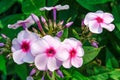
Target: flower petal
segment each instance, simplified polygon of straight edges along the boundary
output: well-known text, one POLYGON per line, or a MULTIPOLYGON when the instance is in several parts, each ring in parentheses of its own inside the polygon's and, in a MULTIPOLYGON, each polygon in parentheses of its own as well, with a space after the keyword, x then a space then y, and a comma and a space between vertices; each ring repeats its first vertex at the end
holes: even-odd
POLYGON ((53 7, 42 7, 44 8, 40 8, 41 11, 48 10, 49 11, 53 9, 53 7))
POLYGON ((63 10, 69 9, 69 5, 60 6, 62 5, 58 5, 54 7, 58 10, 58 11, 63 10))
POLYGON ((36 41, 32 43, 31 48, 31 53, 35 56, 42 53, 42 55, 49 46, 47 42, 43 39, 39 39, 37 40, 36 41))
POLYGON ((93 21, 89 21, 89 25, 88 26, 91 32, 94 33, 98 34, 102 33, 102 28, 99 23, 97 23, 94 19, 93 21))
POLYGON ((54 57, 49 57, 49 59, 47 65, 48 69, 51 71, 53 71, 59 69, 60 65, 61 67, 62 62, 58 60, 54 57))
POLYGON ((69 57, 69 52, 68 54, 67 50, 63 49, 59 49, 57 53, 56 54, 56 58, 61 61, 64 61, 68 59, 69 57))
POLYGON ((47 42, 49 42, 49 46, 51 46, 52 45, 55 49, 59 47, 61 42, 60 43, 60 39, 56 37, 53 37, 49 35, 47 35, 42 38, 47 42), (54 44, 53 45, 53 43, 54 43, 54 44))
POLYGON ((68 60, 64 61, 62 65, 66 68, 70 68, 72 66, 69 58, 68 60))
POLYGON ((108 24, 102 23, 101 26, 102 27, 108 30, 109 31, 113 31, 115 27, 113 24, 108 24))
POLYGON ((19 50, 13 53, 13 59, 17 64, 21 64, 24 63, 23 60, 23 58, 26 54, 21 51, 23 50, 19 50))
POLYGON ((16 38, 12 40, 12 52, 16 52, 14 51, 19 50, 21 49, 20 44, 17 39, 18 38, 16 38))
POLYGON ((86 25, 90 24, 89 23, 89 21, 93 20, 97 17, 95 13, 89 12, 91 13, 89 13, 85 16, 84 23, 86 25))
POLYGON ((27 53, 26 54, 23 59, 24 62, 31 63, 34 61, 34 56, 29 52, 27 53))
POLYGON ((103 17, 104 23, 108 23, 107 24, 112 22, 114 19, 112 14, 108 13, 104 13, 103 17))
POLYGON ((40 70, 44 70, 42 71, 47 70, 47 62, 48 60, 45 54, 40 54, 36 56, 35 59, 35 66, 40 70))
POLYGON ((84 55, 84 51, 82 47, 78 47, 77 50, 77 56, 82 57, 84 55))
POLYGON ((74 67, 78 68, 82 66, 83 60, 82 58, 76 56, 75 58, 72 58, 71 63, 74 67))

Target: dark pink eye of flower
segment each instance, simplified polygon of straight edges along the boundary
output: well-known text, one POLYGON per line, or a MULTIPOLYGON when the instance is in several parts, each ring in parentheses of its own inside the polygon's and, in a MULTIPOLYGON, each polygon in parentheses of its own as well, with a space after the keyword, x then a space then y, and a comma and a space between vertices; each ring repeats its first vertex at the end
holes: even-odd
POLYGON ((103 21, 103 19, 99 17, 96 18, 96 19, 98 23, 102 23, 103 21))
POLYGON ((26 41, 23 41, 21 47, 21 48, 23 51, 24 52, 28 52, 30 48, 30 43, 26 41))
POLYGON ((54 56, 56 52, 54 48, 52 47, 51 47, 47 49, 46 52, 47 56, 50 57, 54 56))
POLYGON ((70 50, 69 55, 70 53, 70 58, 71 58, 75 57, 76 53, 76 50, 74 48, 70 50))

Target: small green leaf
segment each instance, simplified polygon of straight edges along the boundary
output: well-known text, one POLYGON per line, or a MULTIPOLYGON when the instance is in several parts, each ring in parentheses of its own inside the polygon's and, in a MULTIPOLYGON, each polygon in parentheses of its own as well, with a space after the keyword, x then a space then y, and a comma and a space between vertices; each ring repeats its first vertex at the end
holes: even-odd
POLYGON ((85 64, 91 61, 97 56, 101 49, 102 48, 95 48, 91 46, 85 46, 83 47, 85 52, 83 58, 84 65, 85 64))
POLYGON ((62 41, 66 38, 68 38, 68 28, 65 28, 62 35, 61 39, 62 41))
POLYGON ((7 74, 6 69, 6 62, 5 58, 1 55, 0 56, 0 71, 1 71, 6 75, 7 74))
POLYGON ((73 34, 76 39, 80 39, 80 37, 76 30, 74 29, 72 29, 73 34))
POLYGON ((25 64, 21 64, 23 65, 16 65, 15 67, 15 71, 17 74, 21 79, 22 80, 26 80, 26 78, 28 75, 27 68, 25 64))
POLYGON ((1 20, 0 21, 0 28, 4 28, 3 27, 1 20))

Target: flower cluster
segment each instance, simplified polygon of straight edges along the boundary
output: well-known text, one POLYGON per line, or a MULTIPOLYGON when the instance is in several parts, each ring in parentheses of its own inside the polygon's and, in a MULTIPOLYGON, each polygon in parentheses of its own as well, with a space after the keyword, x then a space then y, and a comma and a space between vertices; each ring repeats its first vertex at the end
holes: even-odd
POLYGON ((84 50, 83 50, 81 42, 73 38, 71 38, 65 39, 62 43, 59 38, 50 36, 51 35, 47 35, 41 38, 38 37, 38 35, 29 31, 24 30, 19 33, 17 38, 16 38, 12 41, 12 45, 13 59, 17 64, 21 64, 25 62, 30 63, 34 62, 36 67, 40 70, 44 71, 47 70, 53 71, 59 69, 62 64, 65 68, 70 68, 72 65, 77 68, 81 66, 83 62, 82 57, 84 54, 84 50))
MULTIPOLYGON (((73 23, 73 21, 71 21, 67 23, 64 24, 64 21, 56 21, 56 11, 62 10, 69 9, 69 6, 67 5, 62 6, 60 5, 56 5, 58 6, 50 7, 44 7, 40 9, 41 11, 46 10, 53 10, 53 20, 49 19, 47 20, 42 16, 41 15, 40 20, 36 15, 32 13, 27 19, 18 21, 14 24, 9 24, 8 27, 9 28, 15 29, 22 26, 24 30, 23 30, 19 33, 18 34, 17 38, 15 38, 12 40, 12 44, 11 49, 12 55, 14 62, 18 64, 29 63, 33 65, 34 67, 30 74, 30 76, 26 79, 30 80, 33 78, 31 77, 37 70, 42 71, 48 71, 52 72, 56 71, 62 78, 63 76, 63 75, 59 68, 62 66, 65 68, 71 68, 72 66, 76 68, 77 68, 81 67, 84 61, 83 62, 84 51, 82 47, 82 41, 74 38, 69 38, 61 39, 62 34, 63 36, 64 29, 69 28, 73 23), (29 31, 29 27, 33 25, 36 23, 40 32, 34 27, 30 30, 29 31), (44 28, 42 27, 43 25, 44 27, 44 28), (41 23, 42 21, 42 25, 41 23)), ((84 20, 82 21, 82 25, 83 27, 81 28, 83 31, 80 37, 83 36, 81 39, 85 40, 87 38, 89 39, 92 46, 98 48, 98 42, 94 39, 90 39, 92 34, 91 35, 91 31, 93 33, 99 34, 102 33, 103 29, 101 28, 104 28, 108 30, 109 31, 113 31, 115 27, 111 22, 114 20, 113 15, 109 13, 105 13, 102 11, 98 11, 96 12, 91 12, 86 15, 84 20), (88 27, 84 27, 85 25, 88 27)), ((0 47, 2 47, 6 44, 3 43, 0 43, 0 47)), ((2 34, 3 37, 6 38, 6 36, 2 34)), ((44 78, 45 75, 44 74, 42 78, 44 78)))

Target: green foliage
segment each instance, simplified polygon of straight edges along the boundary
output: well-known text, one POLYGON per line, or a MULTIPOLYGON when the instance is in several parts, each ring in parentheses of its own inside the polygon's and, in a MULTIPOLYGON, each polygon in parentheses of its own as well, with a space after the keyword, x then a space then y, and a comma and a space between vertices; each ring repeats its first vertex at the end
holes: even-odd
POLYGON ((96 48, 89 46, 85 46, 83 47, 85 52, 83 58, 84 64, 85 64, 91 61, 97 56, 101 49, 102 48, 96 48))
POLYGON ((24 14, 29 15, 32 13, 35 13, 37 15, 41 15, 42 14, 39 9, 40 9, 40 8, 45 6, 45 0, 25 0, 24 2, 23 0, 22 6, 22 10, 24 14))
POLYGON ((7 74, 6 67, 6 61, 3 55, 0 55, 0 71, 1 71, 6 75, 7 74))
POLYGON ((0 8, 0 14, 6 11, 14 4, 16 0, 10 0, 12 1, 6 0, 0 0, 0 6, 1 10, 0 8), (8 4, 8 2, 9 2, 9 3, 8 4))
POLYGON ((15 68, 15 73, 17 73, 17 74, 21 79, 22 80, 26 80, 26 78, 28 75, 28 73, 27 68, 25 64, 21 64, 23 65, 16 65, 15 68))

